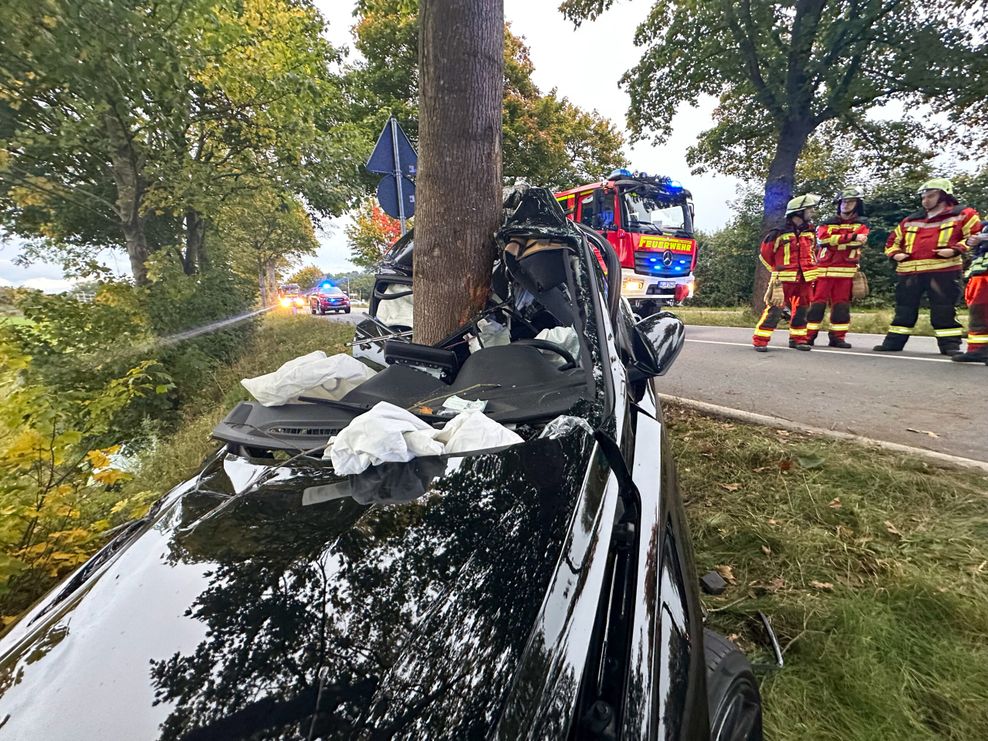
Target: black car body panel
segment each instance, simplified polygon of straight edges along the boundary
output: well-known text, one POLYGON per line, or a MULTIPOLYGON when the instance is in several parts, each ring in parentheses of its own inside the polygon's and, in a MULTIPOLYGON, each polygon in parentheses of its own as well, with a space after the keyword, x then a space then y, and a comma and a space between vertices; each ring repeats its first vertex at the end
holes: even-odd
POLYGON ((32 610, 0 640, 0 739, 146 739, 555 738, 700 739, 708 736, 701 618, 681 501, 652 389, 630 398, 627 327, 615 322, 595 257, 576 226, 538 224, 540 201, 530 219, 513 222, 517 230, 544 229, 579 245, 573 257, 583 269, 573 288, 588 384, 554 433, 540 421, 520 426, 525 442, 500 451, 379 466, 357 476, 339 477, 328 463, 301 453, 279 463, 255 450, 245 432, 215 453, 197 477, 167 494, 144 522, 133 526, 32 610), (599 729, 590 718, 593 707, 612 713, 608 726, 599 729))

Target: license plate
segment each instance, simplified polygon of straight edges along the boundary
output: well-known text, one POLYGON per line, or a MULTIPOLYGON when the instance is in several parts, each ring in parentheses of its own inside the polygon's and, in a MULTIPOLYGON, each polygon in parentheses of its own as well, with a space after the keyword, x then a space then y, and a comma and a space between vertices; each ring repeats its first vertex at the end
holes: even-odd
POLYGON ((661 288, 675 288, 676 284, 674 281, 660 281, 658 285, 661 288))

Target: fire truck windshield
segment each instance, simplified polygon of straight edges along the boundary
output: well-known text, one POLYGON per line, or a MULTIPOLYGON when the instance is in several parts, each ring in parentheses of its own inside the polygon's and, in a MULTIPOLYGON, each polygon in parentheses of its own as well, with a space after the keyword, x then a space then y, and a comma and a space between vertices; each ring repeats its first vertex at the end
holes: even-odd
POLYGON ((628 215, 627 231, 650 234, 661 234, 685 236, 692 236, 692 220, 686 203, 676 203, 661 200, 636 192, 623 194, 628 215))

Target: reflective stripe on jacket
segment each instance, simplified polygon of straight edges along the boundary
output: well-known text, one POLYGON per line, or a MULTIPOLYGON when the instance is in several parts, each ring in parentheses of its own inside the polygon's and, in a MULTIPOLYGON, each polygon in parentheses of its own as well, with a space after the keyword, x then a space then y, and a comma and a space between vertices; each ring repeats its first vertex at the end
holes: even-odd
POLYGON ((817 227, 816 234, 817 245, 816 260, 816 277, 841 277, 852 278, 857 270, 861 248, 857 244, 850 246, 851 242, 861 237, 867 238, 870 230, 866 221, 857 216, 846 220, 837 215, 825 221, 817 227))
POLYGON ((760 245, 760 260, 767 269, 773 272, 780 282, 797 282, 801 278, 807 281, 813 281, 816 277, 816 265, 814 253, 815 241, 815 232, 812 225, 806 224, 799 227, 788 221, 782 229, 774 229, 767 234, 760 245))
POLYGON ((924 210, 913 214, 902 221, 889 236, 884 252, 890 257, 898 253, 904 253, 909 256, 896 264, 897 273, 958 272, 962 269, 962 253, 968 250, 964 240, 980 227, 980 217, 974 209, 969 207, 956 206, 929 218, 924 210), (958 253, 950 257, 939 257, 935 251, 950 247, 958 253))

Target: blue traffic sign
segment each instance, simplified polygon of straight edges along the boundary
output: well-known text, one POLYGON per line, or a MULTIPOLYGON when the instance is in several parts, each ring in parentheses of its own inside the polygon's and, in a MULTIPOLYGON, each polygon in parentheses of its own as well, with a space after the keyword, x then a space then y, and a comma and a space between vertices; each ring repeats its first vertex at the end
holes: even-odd
POLYGON ((417 156, 413 147, 407 136, 398 124, 397 120, 392 117, 388 120, 366 165, 368 171, 381 174, 394 174, 398 172, 407 177, 414 177, 416 173, 417 156), (395 162, 396 154, 398 162, 395 162))
POLYGON ((415 184, 407 178, 402 177, 402 199, 404 203, 403 212, 399 210, 399 201, 396 180, 392 175, 386 175, 380 182, 377 189, 377 198, 382 208, 386 213, 394 218, 409 218, 414 215, 415 207, 415 184))

